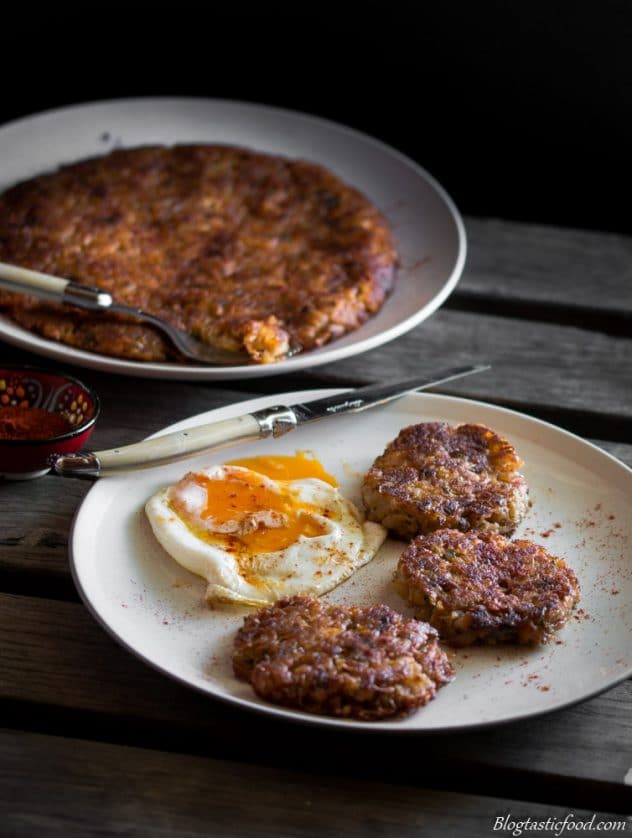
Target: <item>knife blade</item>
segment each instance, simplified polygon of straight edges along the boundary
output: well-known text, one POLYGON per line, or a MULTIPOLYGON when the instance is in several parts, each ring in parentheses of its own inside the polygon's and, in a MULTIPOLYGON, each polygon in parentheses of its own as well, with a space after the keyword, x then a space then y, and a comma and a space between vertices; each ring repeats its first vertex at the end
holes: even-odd
POLYGON ((237 417, 166 434, 114 449, 57 456, 53 455, 51 463, 55 473, 62 476, 97 477, 121 471, 154 467, 188 458, 194 454, 227 447, 244 442, 280 436, 302 425, 337 415, 360 412, 386 403, 410 393, 489 369, 487 364, 448 369, 432 379, 417 377, 384 384, 375 384, 308 402, 289 406, 277 405, 237 417))

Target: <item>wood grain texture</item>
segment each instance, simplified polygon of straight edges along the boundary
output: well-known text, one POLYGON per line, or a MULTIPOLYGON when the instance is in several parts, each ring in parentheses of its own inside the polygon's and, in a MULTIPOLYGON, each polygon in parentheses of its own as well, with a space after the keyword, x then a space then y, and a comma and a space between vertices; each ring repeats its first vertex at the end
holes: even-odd
POLYGON ((178 422, 191 416, 256 396, 256 388, 237 390, 230 387, 230 382, 204 382, 198 383, 117 377, 88 370, 74 372, 83 381, 93 387, 101 398, 101 415, 94 433, 90 440, 89 447, 94 450, 138 441, 168 425, 178 422))
POLYGON ((632 238, 621 235, 517 223, 494 219, 479 219, 468 217, 465 222, 469 248, 466 268, 454 296, 475 295, 482 298, 548 306, 561 306, 571 311, 576 308, 612 313, 619 317, 632 317, 632 238))
MULTIPOLYGON (((38 574, 69 579, 70 573, 68 562, 68 540, 72 519, 81 501, 92 485, 90 481, 60 478, 50 475, 35 481, 21 482, 0 482, 0 502, 5 517, 0 534, 0 572, 38 574)), ((597 444, 632 468, 632 445, 596 440, 597 444)), ((159 417, 169 414, 171 409, 167 404, 154 410, 154 423, 162 421, 159 417)), ((120 427, 116 430, 103 428, 102 436, 106 438, 111 433, 132 433, 132 428, 122 431, 120 427)), ((164 424, 172 420, 165 418, 164 424)))
POLYGON ((581 705, 541 717, 488 730, 446 735, 422 737, 424 758, 413 765, 400 760, 402 737, 383 735, 372 737, 295 725, 283 721, 238 710, 183 687, 150 669, 112 641, 80 605, 5 594, 0 595, 0 699, 64 708, 76 712, 96 713, 112 720, 150 721, 154 745, 166 747, 174 741, 215 755, 224 751, 233 757, 264 762, 283 760, 298 767, 315 766, 324 771, 329 764, 348 776, 367 771, 385 779, 406 776, 408 783, 417 784, 443 766, 453 772, 464 765, 468 776, 491 766, 514 778, 514 796, 522 796, 521 787, 530 777, 543 772, 559 781, 575 780, 587 783, 587 795, 595 781, 623 790, 623 777, 632 763, 632 719, 628 711, 632 697, 632 681, 628 681, 581 705))
MULTIPOLYGON (((331 835, 363 838, 388 835, 400 838, 456 834, 474 837, 491 835, 495 818, 511 813, 512 819, 563 819, 568 811, 560 807, 423 789, 364 781, 346 781, 272 768, 265 769, 228 761, 23 733, 0 731, 0 747, 4 755, 0 787, 0 817, 3 833, 18 838, 30 838, 34 835, 65 836, 224 836, 228 838, 304 838, 331 835)), ((575 819, 591 819, 593 812, 575 809, 575 819)), ((622 816, 599 814, 599 820, 622 820, 622 816)))
MULTIPOLYGON (((92 484, 88 480, 64 479, 49 475, 42 479, 22 482, 0 481, 0 504, 4 512, 3 525, 0 529, 0 570, 28 571, 53 575, 68 576, 67 551, 68 534, 74 512, 92 484)), ((102 449, 137 441, 166 426, 188 417, 249 398, 252 394, 219 387, 204 383, 200 385, 152 380, 121 379, 83 369, 82 380, 94 388, 101 397, 102 411, 89 444, 91 449, 102 449)))
POLYGON ((78 376, 94 387, 102 397, 103 413, 93 447, 129 442, 131 432, 143 437, 160 427, 206 409, 260 393, 279 393, 328 385, 351 386, 419 375, 432 376, 442 369, 477 362, 492 363, 492 370, 454 383, 441 391, 502 404, 537 414, 542 411, 574 411, 593 420, 586 434, 600 436, 600 423, 608 421, 608 439, 614 421, 632 421, 632 389, 629 385, 630 345, 627 339, 573 327, 443 309, 413 331, 375 350, 336 363, 319 366, 306 373, 232 382, 230 388, 220 388, 214 383, 197 384, 110 377, 87 370, 77 371, 78 376))
MULTIPOLYGON (((68 534, 73 515, 91 485, 90 481, 66 480, 50 475, 39 480, 24 482, 0 481, 0 502, 4 511, 4 522, 0 535, 0 570, 25 571, 68 577, 67 550, 68 534)), ((91 440, 91 447, 106 447, 140 438, 184 417, 248 398, 251 394, 229 390, 219 390, 208 385, 185 385, 169 382, 119 380, 116 385, 118 399, 112 391, 113 385, 109 376, 103 381, 95 380, 114 407, 104 413, 91 440), (140 428, 139 411, 128 409, 133 400, 144 406, 151 418, 144 419, 140 428)), ((597 444, 632 467, 632 445, 596 440, 597 444)))
POLYGON ((0 532, 0 571, 16 571, 67 577, 69 573, 68 558, 68 536, 73 515, 91 485, 88 481, 67 480, 62 484, 63 479, 47 476, 36 481, 18 482, 0 481, 0 503, 4 512, 5 520, 0 532))
MULTIPOLYGON (((629 789, 622 780, 632 764, 632 681, 624 682, 596 698, 560 712, 478 732, 414 738, 413 748, 396 736, 369 737, 290 724, 221 704, 158 674, 113 642, 77 601, 66 556, 71 518, 91 483, 51 477, 36 481, 0 484, 0 673, 0 701, 6 724, 31 732, 0 731, 0 832, 12 835, 239 835, 247 836, 491 834, 494 815, 545 817, 566 813, 549 804, 562 802, 595 809, 629 811, 629 789)), ((632 326, 632 239, 624 236, 543 227, 486 219, 466 219, 470 249, 464 276, 447 305, 414 331, 370 353, 288 376, 226 382, 189 383, 127 378, 65 366, 100 393, 104 410, 90 444, 95 450, 135 441, 180 419, 257 395, 328 386, 346 386, 436 372, 440 368, 479 361, 491 362, 491 372, 450 385, 449 393, 513 407, 580 433, 632 466, 632 389, 629 384, 632 326)), ((56 367, 61 365, 0 344, 3 361, 56 367)))
POLYGON ((629 467, 632 468, 632 446, 624 443, 614 443, 599 439, 593 439, 593 443, 624 463, 629 467))
MULTIPOLYGON (((439 369, 472 363, 490 363, 493 370, 452 383, 445 392, 519 407, 534 412, 541 408, 580 411, 597 417, 620 417, 628 421, 632 418, 632 389, 629 385, 630 343, 626 339, 571 327, 442 309, 424 323, 407 334, 375 350, 315 370, 319 377, 334 383, 386 381, 422 374, 432 375, 439 369)), ((592 435, 598 436, 598 426, 596 422, 592 435)))

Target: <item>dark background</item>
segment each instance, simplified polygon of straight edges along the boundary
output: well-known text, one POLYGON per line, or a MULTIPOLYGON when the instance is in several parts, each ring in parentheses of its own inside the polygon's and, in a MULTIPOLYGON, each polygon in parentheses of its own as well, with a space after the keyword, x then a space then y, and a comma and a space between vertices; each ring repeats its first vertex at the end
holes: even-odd
POLYGON ((591 2, 423 2, 196 3, 183 1, 168 3, 51 4, 42 9, 25 4, 3 13, 3 63, 5 76, 0 103, 0 119, 4 121, 44 109, 95 99, 144 95, 192 95, 250 100, 315 113, 353 126, 385 140, 420 162, 444 184, 463 212, 553 224, 629 232, 630 150, 632 146, 632 3, 622 0, 591 2))

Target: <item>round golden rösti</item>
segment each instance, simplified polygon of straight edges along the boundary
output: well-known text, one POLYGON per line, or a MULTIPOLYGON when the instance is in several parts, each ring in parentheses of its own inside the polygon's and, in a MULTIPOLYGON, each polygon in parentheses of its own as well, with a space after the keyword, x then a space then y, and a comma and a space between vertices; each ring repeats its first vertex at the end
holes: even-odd
MULTIPOLYGON (((312 349, 355 329, 379 310, 393 284, 398 257, 389 223, 367 198, 318 164, 214 144, 120 149, 103 156, 84 160, 18 184, 0 196, 0 260, 105 289, 117 302, 145 309, 210 344, 231 350, 245 349, 254 363, 275 362, 296 351, 312 349)), ((176 356, 169 343, 149 326, 0 292, 0 308, 17 323, 42 335, 88 351, 141 361, 162 361, 176 356)))

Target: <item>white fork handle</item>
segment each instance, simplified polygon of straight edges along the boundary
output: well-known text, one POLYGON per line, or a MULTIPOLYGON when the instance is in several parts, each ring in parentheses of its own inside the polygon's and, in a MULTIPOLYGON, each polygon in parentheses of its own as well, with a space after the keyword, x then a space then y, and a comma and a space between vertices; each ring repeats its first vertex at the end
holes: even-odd
POLYGON ((108 308, 113 304, 110 294, 99 289, 82 285, 76 282, 18 266, 0 262, 0 288, 19 293, 25 293, 56 302, 75 305, 85 309, 101 311, 108 308))
POLYGON ((9 264, 0 262, 0 285, 8 290, 29 293, 39 297, 61 301, 70 281, 40 272, 9 264))

